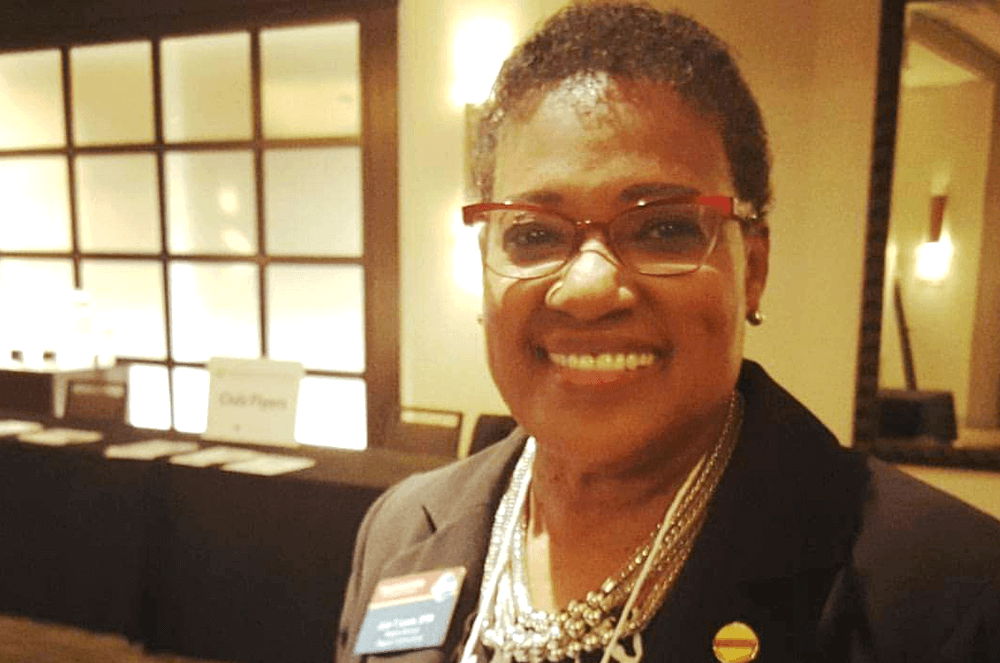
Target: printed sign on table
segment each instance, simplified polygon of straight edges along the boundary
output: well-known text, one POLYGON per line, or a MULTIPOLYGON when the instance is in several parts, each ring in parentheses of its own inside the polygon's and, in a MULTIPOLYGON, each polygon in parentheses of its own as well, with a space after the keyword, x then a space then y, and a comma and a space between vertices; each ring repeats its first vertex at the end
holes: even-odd
POLYGON ((299 387, 304 371, 302 363, 261 359, 254 360, 216 357, 208 361, 210 380, 207 428, 204 437, 211 440, 295 446, 295 424, 299 387))

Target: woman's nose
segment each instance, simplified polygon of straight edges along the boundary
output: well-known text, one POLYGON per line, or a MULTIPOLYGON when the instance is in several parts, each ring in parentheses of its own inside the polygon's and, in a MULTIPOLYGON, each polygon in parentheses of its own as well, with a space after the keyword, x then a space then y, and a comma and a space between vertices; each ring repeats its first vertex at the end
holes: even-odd
POLYGON ((560 277, 550 288, 546 294, 546 304, 552 309, 561 311, 581 320, 595 320, 611 313, 630 308, 635 303, 636 293, 623 276, 623 267, 603 243, 595 239, 588 239, 581 247, 579 251, 563 269, 560 277))

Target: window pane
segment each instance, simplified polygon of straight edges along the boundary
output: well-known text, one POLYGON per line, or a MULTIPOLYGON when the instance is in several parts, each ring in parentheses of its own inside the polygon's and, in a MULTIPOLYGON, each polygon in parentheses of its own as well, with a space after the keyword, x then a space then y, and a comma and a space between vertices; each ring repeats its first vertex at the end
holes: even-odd
POLYGON ((172 327, 172 346, 174 358, 180 361, 206 361, 212 356, 260 358, 258 277, 256 265, 238 265, 198 264, 173 262, 170 269, 170 284, 172 327))
POLYGON ((58 49, 32 52, 1 54, 0 59, 0 142, 0 149, 10 149, 60 146, 65 145, 65 117, 63 100, 61 58, 58 49))
POLYGON ((111 337, 100 339, 109 344, 108 348, 114 355, 158 359, 166 358, 165 322, 164 317, 162 270, 159 262, 143 261, 84 261, 82 265, 82 286, 89 296, 94 316, 96 332, 103 336, 106 332, 111 337))
POLYGON ((150 42, 133 42, 73 48, 70 52, 71 66, 74 140, 79 144, 150 142, 154 139, 152 89, 152 51, 150 42))
POLYGON ((60 292, 67 292, 73 289, 73 279, 72 264, 69 259, 18 259, 6 258, 0 261, 0 292, 21 292, 26 294, 35 305, 45 300, 41 293, 60 292))
POLYGON ((187 367, 178 367, 174 369, 173 378, 174 409, 175 427, 178 431, 192 433, 202 433, 206 430, 209 387, 209 375, 207 370, 187 367))
POLYGON ((170 429, 170 409, 168 376, 166 367, 136 364, 131 364, 129 368, 128 400, 129 422, 135 427, 155 429, 170 429))
POLYGON ((43 352, 61 347, 66 337, 62 334, 67 328, 67 322, 64 317, 67 312, 66 304, 71 297, 73 286, 72 263, 68 260, 47 259, 41 260, 15 259, 5 258, 0 261, 0 311, 4 311, 3 322, 0 326, 0 362, 9 358, 11 350, 21 350, 25 363, 40 364, 43 352))
POLYGON ((361 450, 367 448, 366 390, 364 380, 358 379, 305 376, 300 386, 295 438, 299 443, 348 449, 361 450))
POLYGON ((274 150, 264 154, 265 202, 267 225, 267 249, 270 254, 360 256, 362 249, 362 230, 360 148, 324 148, 320 149, 274 150))
POLYGON ((118 155, 86 156, 77 158, 77 183, 80 237, 81 249, 93 251, 160 252, 160 234, 157 176, 155 157, 150 154, 118 155))
POLYGON ((0 158, 0 199, 3 203, 3 213, 0 217, 0 249, 7 251, 24 250, 46 250, 67 251, 71 248, 68 193, 68 170, 65 157, 0 158))
POLYGON ((363 269, 353 266, 272 265, 267 272, 269 356, 274 359, 301 361, 308 368, 360 372, 364 371, 365 361, 363 269))
POLYGON ((175 153, 166 156, 166 177, 169 245, 172 252, 187 253, 228 253, 245 254, 256 253, 257 247, 255 190, 252 153, 248 152, 175 153))
POLYGON ((360 84, 358 23, 351 22, 329 25, 265 30, 261 32, 263 117, 264 133, 266 137, 299 137, 329 135, 357 135, 359 131, 360 84))
POLYGON ((251 137, 250 37, 248 33, 237 33, 165 39, 162 43, 162 74, 164 117, 164 135, 167 141, 235 139, 251 137))

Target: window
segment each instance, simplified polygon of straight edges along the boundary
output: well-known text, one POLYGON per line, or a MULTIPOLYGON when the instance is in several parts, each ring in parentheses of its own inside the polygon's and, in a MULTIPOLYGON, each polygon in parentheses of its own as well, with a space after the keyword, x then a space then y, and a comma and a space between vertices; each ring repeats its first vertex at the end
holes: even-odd
POLYGON ((67 330, 37 310, 56 309, 76 288, 86 293, 91 342, 130 364, 130 418, 133 425, 197 433, 205 430, 208 381, 205 364, 212 355, 300 360, 308 373, 301 386, 296 438, 301 442, 355 448, 382 444, 382 428, 398 410, 398 327, 396 291, 395 10, 317 16, 290 24, 268 19, 237 26, 198 22, 196 15, 177 29, 126 29, 95 42, 45 34, 28 48, 0 52, 0 293, 7 306, 32 306, 32 321, 6 333, 8 348, 20 343, 51 351, 63 342, 67 330))

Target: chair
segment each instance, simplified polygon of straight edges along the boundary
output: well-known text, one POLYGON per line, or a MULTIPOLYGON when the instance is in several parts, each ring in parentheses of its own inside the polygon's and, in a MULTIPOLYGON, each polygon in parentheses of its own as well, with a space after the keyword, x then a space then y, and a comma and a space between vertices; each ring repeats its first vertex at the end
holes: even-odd
POLYGON ((67 381, 65 407, 63 417, 66 421, 82 423, 103 424, 114 426, 125 426, 127 417, 128 395, 128 384, 124 381, 116 381, 89 379, 71 379, 67 381))
POLYGON ((505 438, 517 425, 513 417, 509 415, 483 414, 478 417, 472 434, 472 438, 469 450, 469 456, 505 438))
POLYGON ((403 407, 391 430, 392 448, 409 452, 449 457, 457 456, 462 424, 462 414, 459 412, 410 407, 403 407))

